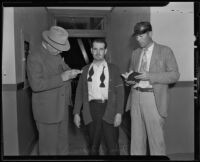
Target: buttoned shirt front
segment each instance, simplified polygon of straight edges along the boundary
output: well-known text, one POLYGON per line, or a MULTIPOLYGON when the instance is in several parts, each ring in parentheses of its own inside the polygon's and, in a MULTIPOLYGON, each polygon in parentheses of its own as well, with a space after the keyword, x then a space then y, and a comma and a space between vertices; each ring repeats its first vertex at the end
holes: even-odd
MULTIPOLYGON (((146 68, 147 72, 149 71, 151 59, 154 46, 154 42, 150 47, 144 50, 144 48, 140 58, 140 62, 138 70, 138 72, 141 66, 142 60, 144 53, 146 53, 147 63, 147 70, 146 68)), ((136 87, 147 88, 152 88, 152 85, 148 82, 150 81, 140 81, 136 86, 136 87)))
POLYGON ((107 62, 105 60, 99 65, 97 65, 93 62, 90 66, 88 71, 87 78, 89 78, 89 72, 92 67, 93 67, 94 73, 91 77, 92 81, 88 81, 88 95, 89 101, 91 100, 98 99, 103 100, 107 100, 108 98, 108 94, 109 78, 109 74, 107 62), (100 78, 103 72, 103 68, 104 70, 105 80, 103 82, 105 86, 106 87, 100 87, 101 82, 100 78))

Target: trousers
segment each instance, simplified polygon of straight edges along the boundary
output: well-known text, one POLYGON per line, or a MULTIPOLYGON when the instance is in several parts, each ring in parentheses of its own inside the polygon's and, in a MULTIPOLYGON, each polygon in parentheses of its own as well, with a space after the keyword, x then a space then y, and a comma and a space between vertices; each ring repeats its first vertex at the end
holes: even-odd
POLYGON ((119 128, 114 126, 113 124, 110 124, 102 120, 102 118, 104 114, 106 106, 107 103, 100 103, 90 102, 90 111, 93 121, 87 125, 86 124, 87 131, 88 129, 89 141, 89 154, 92 155, 99 155, 99 150, 101 142, 104 138, 104 142, 107 156, 108 155, 119 155, 119 146, 118 142, 119 136, 119 128))
POLYGON ((69 112, 68 107, 65 112, 65 116, 64 118, 61 122, 57 123, 45 123, 37 122, 36 120, 36 125, 38 130, 39 136, 39 155, 68 155, 68 110, 69 112))
POLYGON ((153 92, 142 92, 135 90, 132 91, 131 105, 132 103, 131 110, 131 155, 146 155, 146 142, 148 137, 150 151, 150 155, 166 155, 165 146, 164 135, 163 126, 164 120, 159 114, 156 106, 154 94, 153 92))

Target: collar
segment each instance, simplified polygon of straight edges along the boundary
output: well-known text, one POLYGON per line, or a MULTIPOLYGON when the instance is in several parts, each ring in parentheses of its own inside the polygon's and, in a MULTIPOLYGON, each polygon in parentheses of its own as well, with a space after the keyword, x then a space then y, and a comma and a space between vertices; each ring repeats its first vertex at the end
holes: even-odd
MULTIPOLYGON (((106 66, 107 65, 107 61, 106 63, 105 58, 99 65, 99 67, 106 66)), ((97 66, 97 64, 93 62, 92 62, 91 66, 97 66)))
POLYGON ((148 51, 152 51, 154 46, 154 41, 148 48, 144 48, 144 50, 148 51))

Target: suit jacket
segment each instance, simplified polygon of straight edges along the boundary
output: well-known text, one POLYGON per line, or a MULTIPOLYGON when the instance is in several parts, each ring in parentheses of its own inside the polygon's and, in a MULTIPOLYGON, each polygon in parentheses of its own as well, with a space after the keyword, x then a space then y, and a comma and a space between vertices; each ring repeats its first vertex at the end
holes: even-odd
MULTIPOLYGON (((149 71, 150 75, 150 84, 152 84, 154 92, 156 104, 159 114, 163 117, 167 117, 168 102, 169 98, 168 88, 168 84, 174 83, 178 80, 180 76, 177 63, 174 55, 172 50, 168 47, 163 45, 158 44, 154 41, 154 47, 151 58, 149 71)), ((129 70, 138 71, 139 62, 142 52, 142 50, 143 49, 139 48, 134 51, 133 51, 129 70)), ((132 104, 131 101, 131 96, 130 94, 128 100, 127 104, 126 111, 129 110, 132 104)), ((132 89, 132 93, 134 94, 135 89, 132 89)))
POLYGON ((63 82, 60 75, 64 71, 70 69, 64 62, 60 55, 54 56, 48 53, 44 48, 40 48, 33 53, 28 56, 27 65, 27 70, 28 78, 32 91, 32 104, 33 114, 36 121, 44 123, 56 123, 61 121, 64 117, 64 111, 67 106, 71 103, 71 86, 70 81, 63 82))
MULTIPOLYGON (((107 122, 108 123, 113 124, 114 122, 114 118, 117 113, 119 113, 123 114, 124 98, 124 88, 122 80, 120 76, 119 70, 118 67, 112 64, 108 63, 109 79, 108 98, 107 106, 103 117, 103 120, 107 122)), ((87 76, 90 65, 86 65, 83 69, 83 72, 80 77, 79 80, 76 92, 75 103, 73 114, 80 114, 81 108, 83 104, 83 107, 82 112, 84 124, 86 125, 93 121, 90 113, 88 95, 88 89, 87 76)))

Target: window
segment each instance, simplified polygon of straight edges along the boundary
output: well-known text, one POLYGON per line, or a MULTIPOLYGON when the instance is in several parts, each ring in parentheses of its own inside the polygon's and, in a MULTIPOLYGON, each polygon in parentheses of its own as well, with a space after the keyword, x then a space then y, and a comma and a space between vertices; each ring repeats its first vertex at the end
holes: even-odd
POLYGON ((57 25, 60 26, 64 27, 66 29, 84 30, 104 30, 105 28, 104 23, 105 25, 104 18, 105 17, 64 17, 66 18, 58 19, 57 20, 57 25))

